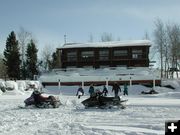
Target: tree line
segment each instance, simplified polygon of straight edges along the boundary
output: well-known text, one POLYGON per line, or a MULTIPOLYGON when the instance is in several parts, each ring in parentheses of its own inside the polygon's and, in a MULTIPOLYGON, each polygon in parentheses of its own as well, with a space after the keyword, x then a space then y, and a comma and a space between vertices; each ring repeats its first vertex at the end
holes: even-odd
POLYGON ((156 51, 159 55, 160 61, 161 77, 164 78, 173 78, 174 73, 176 73, 177 78, 179 77, 178 74, 180 67, 180 25, 176 23, 172 23, 168 22, 169 23, 165 23, 160 19, 158 18, 155 22, 154 37, 154 44, 155 42, 154 51, 156 51))
MULTIPOLYGON (((18 35, 17 33, 18 38, 16 37, 16 33, 13 31, 8 35, 3 55, 0 55, 0 78, 19 79, 33 79, 34 75, 39 75, 43 71, 48 71, 58 67, 59 58, 57 51, 52 51, 52 46, 48 45, 44 46, 44 48, 41 55, 42 59, 38 59, 38 51, 36 41, 33 37, 31 33, 26 31, 24 28, 20 28, 18 35)), ((173 78, 174 73, 176 73, 178 79, 178 74, 180 67, 180 25, 176 23, 165 23, 159 18, 154 21, 153 40, 154 41, 150 52, 152 56, 156 56, 156 60, 158 65, 158 59, 160 64, 159 65, 160 69, 162 78, 173 78)), ((101 41, 104 42, 109 41, 113 41, 114 39, 111 33, 106 33, 106 32, 101 35, 101 41)), ((147 31, 142 39, 150 39, 147 31)), ((91 33, 90 37, 89 42, 93 42, 93 36, 91 33)), ((120 38, 116 39, 120 41, 120 38)))
POLYGON ((5 48, 3 54, 4 56, 0 55, 0 78, 17 80, 22 79, 33 79, 35 75, 39 75, 42 71, 51 69, 55 68, 57 59, 57 53, 55 52, 49 52, 43 55, 47 58, 45 58, 41 60, 38 59, 38 51, 36 43, 36 41, 32 38, 31 33, 29 33, 22 28, 18 34, 18 40, 14 31, 12 31, 8 36, 6 42, 5 48))
MULTIPOLYGON (((163 22, 160 18, 157 18, 154 23, 154 29, 152 34, 153 36, 153 40, 152 38, 153 43, 151 48, 150 55, 153 57, 155 57, 157 66, 160 68, 161 78, 173 78, 175 73, 177 78, 179 78, 179 74, 178 73, 180 70, 180 25, 177 23, 173 23, 169 22, 167 23, 163 22), (160 60, 160 65, 159 63, 160 60)), ((101 36, 101 41, 104 42, 109 41, 113 41, 114 39, 111 33, 103 33, 101 36)), ((145 34, 143 38, 141 39, 145 39, 150 40, 150 38, 148 32, 145 32, 145 34)), ((89 40, 91 42, 93 42, 93 35, 90 35, 89 40)), ((150 58, 150 62, 153 59, 155 58, 150 58)), ((120 38, 116 39, 120 41, 120 38)))

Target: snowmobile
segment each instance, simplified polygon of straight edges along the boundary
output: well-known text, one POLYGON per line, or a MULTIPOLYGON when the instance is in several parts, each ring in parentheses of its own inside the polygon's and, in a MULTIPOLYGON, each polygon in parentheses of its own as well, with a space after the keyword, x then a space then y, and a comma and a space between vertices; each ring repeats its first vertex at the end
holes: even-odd
POLYGON ((81 102, 85 107, 86 108, 94 107, 103 109, 107 108, 111 108, 116 107, 123 109, 126 107, 124 103, 128 100, 120 100, 122 99, 118 96, 119 97, 107 97, 100 95, 94 95, 96 96, 91 96, 91 97, 81 102))
POLYGON ((145 92, 147 91, 142 91, 141 94, 158 94, 158 92, 152 89, 152 90, 145 92))
POLYGON ((25 105, 25 107, 32 106, 34 106, 38 108, 57 108, 61 105, 62 105, 59 99, 57 99, 59 98, 51 95, 47 97, 40 95, 43 93, 37 92, 34 91, 29 98, 28 98, 24 101, 25 105))

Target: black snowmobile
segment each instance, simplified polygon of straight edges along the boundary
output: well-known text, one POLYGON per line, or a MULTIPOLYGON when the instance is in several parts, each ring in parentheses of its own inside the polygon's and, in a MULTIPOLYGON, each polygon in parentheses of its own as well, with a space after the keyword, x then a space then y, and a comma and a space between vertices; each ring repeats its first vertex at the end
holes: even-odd
POLYGON ((118 96, 119 97, 105 97, 101 95, 96 95, 92 96, 89 98, 81 102, 85 107, 86 108, 95 107, 103 109, 106 108, 110 108, 117 107, 123 109, 125 108, 125 104, 124 103, 128 100, 120 100, 122 99, 118 96))
POLYGON ((28 98, 24 101, 25 105, 25 107, 32 106, 34 106, 38 108, 58 108, 61 104, 60 100, 56 97, 51 95, 52 96, 45 97, 41 95, 42 93, 38 91, 34 91, 29 98, 28 98))
POLYGON ((158 94, 158 92, 152 89, 152 90, 145 92, 147 91, 142 91, 141 94, 158 94))

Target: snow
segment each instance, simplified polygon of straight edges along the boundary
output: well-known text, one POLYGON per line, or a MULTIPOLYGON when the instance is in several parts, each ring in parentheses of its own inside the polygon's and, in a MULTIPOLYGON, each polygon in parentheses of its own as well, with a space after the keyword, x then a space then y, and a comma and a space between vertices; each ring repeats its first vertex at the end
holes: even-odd
POLYGON ((76 69, 71 68, 66 70, 67 71, 59 70, 58 69, 51 72, 42 74, 39 79, 42 82, 58 82, 59 79, 62 82, 82 82, 82 81, 86 82, 91 81, 89 82, 98 81, 106 81, 108 78, 108 81, 117 81, 121 80, 126 81, 130 81, 130 77, 132 81, 135 80, 154 80, 152 79, 160 80, 160 74, 158 70, 145 67, 128 68, 128 69, 124 67, 125 68, 121 68, 116 67, 112 68, 96 69, 90 69, 74 68, 76 69))
POLYGON ((66 44, 62 47, 59 49, 70 48, 86 48, 89 47, 87 48, 101 47, 99 48, 104 47, 117 47, 132 46, 149 46, 151 45, 151 41, 147 40, 126 40, 124 41, 118 41, 104 42, 88 43, 70 43, 66 44))
MULTIPOLYGON (((59 90, 57 86, 52 87, 47 87, 44 90, 46 93, 53 94, 59 97, 63 105, 58 108, 54 109, 41 109, 35 108, 21 109, 17 106, 21 105, 22 106, 25 99, 30 96, 31 92, 27 91, 23 91, 19 89, 15 90, 7 91, 0 96, 0 135, 68 135, 165 135, 165 120, 175 120, 179 119, 180 115, 180 91, 179 80, 166 80, 166 84, 176 84, 176 89, 170 89, 163 87, 155 87, 155 90, 159 92, 159 94, 153 95, 140 95, 141 91, 148 91, 151 89, 146 87, 138 85, 133 85, 131 89, 129 87, 129 96, 123 96, 122 95, 123 99, 128 99, 127 106, 125 109, 119 109, 115 108, 111 109, 99 109, 93 108, 89 109, 85 109, 81 102, 85 99, 89 97, 88 92, 88 87, 85 87, 85 96, 83 96, 79 99, 75 96, 78 86, 62 86, 59 90), (14 95, 7 93, 14 91, 14 95), (24 93, 23 95, 17 92, 20 91, 24 93)), ((26 81, 18 81, 16 82, 12 82, 9 84, 19 84, 20 88, 25 87, 26 81)), ((111 87, 109 85, 109 91, 108 95, 112 96, 114 95, 111 91, 111 87)), ((102 89, 102 86, 97 87, 102 89)), ((123 86, 120 87, 123 89, 123 86)))
POLYGON ((175 80, 173 79, 169 79, 167 80, 163 80, 162 82, 162 86, 165 86, 170 85, 174 87, 175 88, 176 88, 180 87, 180 80, 176 79, 175 80))

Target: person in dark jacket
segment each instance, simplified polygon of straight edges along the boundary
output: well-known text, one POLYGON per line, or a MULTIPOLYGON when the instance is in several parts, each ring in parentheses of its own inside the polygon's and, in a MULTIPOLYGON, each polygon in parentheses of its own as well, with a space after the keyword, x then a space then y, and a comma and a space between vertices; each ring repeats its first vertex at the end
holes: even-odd
POLYGON ((102 93, 100 89, 97 88, 95 91, 95 96, 98 97, 102 96, 103 93, 102 93))
POLYGON ((80 97, 84 95, 84 91, 82 87, 83 86, 79 86, 78 91, 77 89, 76 97, 77 95, 79 100, 80 98, 80 97))
POLYGON ((104 86, 103 91, 102 92, 104 96, 107 96, 108 91, 105 85, 104 86))
POLYGON ((112 93, 114 90, 115 97, 118 97, 118 93, 121 92, 121 89, 117 83, 118 82, 115 82, 112 88, 112 93))
POLYGON ((94 93, 94 87, 92 83, 89 88, 89 90, 90 98, 94 93))

